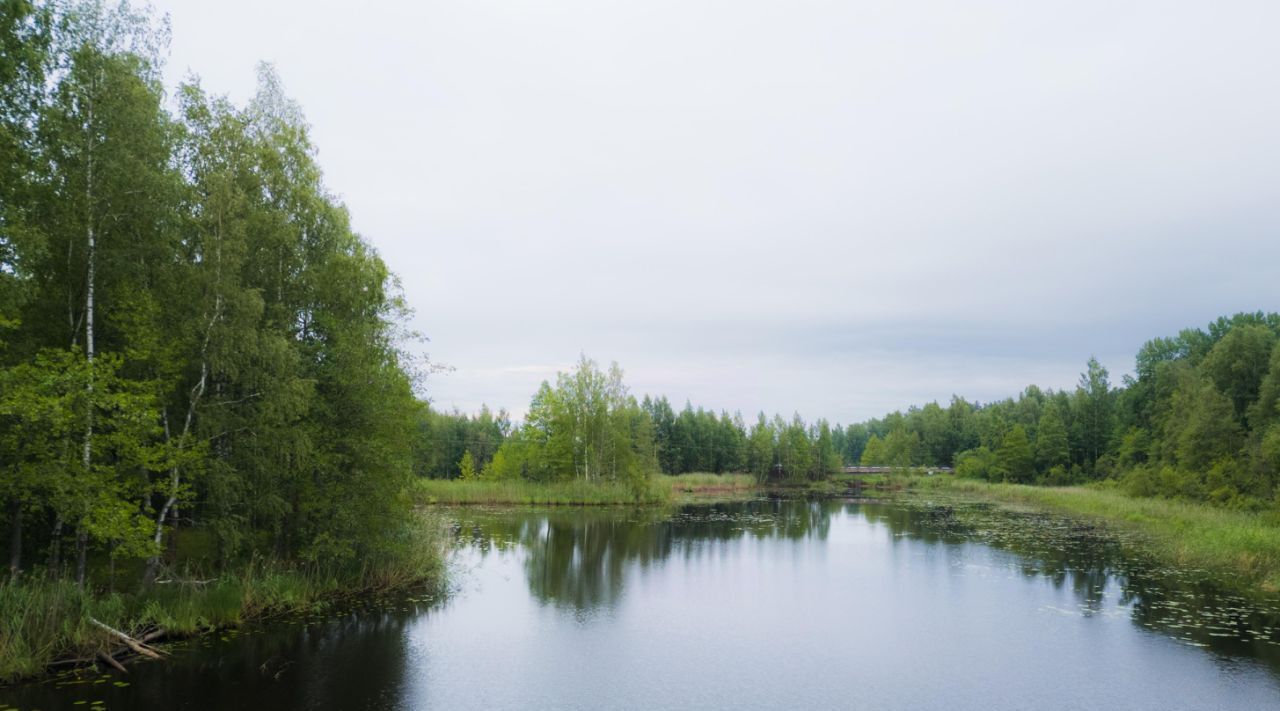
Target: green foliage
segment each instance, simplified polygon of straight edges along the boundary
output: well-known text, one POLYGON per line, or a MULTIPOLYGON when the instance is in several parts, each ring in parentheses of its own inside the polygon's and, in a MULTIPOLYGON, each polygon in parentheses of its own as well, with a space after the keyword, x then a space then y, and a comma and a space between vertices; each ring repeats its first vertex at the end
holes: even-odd
POLYGON ((917 431, 910 430, 905 426, 899 426, 889 431, 883 442, 883 459, 885 465, 896 467, 910 467, 920 463, 922 459, 921 438, 917 431))
MULTIPOLYGON (((636 400, 628 392, 616 363, 605 372, 584 355, 572 372, 558 374, 555 384, 544 382, 533 397, 524 423, 513 431, 504 412, 494 419, 485 409, 477 416, 424 412, 418 438, 417 472, 435 478, 458 478, 467 452, 472 452, 471 467, 480 479, 554 482, 576 479, 587 481, 621 481, 641 491, 652 473, 749 472, 760 482, 768 480, 821 481, 838 472, 848 446, 847 431, 822 420, 809 424, 797 415, 788 421, 776 416, 770 420, 762 413, 749 429, 740 415, 685 406, 677 415, 665 397, 636 400), (456 458, 447 470, 438 465, 443 452, 456 452, 456 458), (484 454, 474 452, 471 446, 479 444, 484 454)), ((918 448, 918 437, 904 433, 908 452, 918 448)))
POLYGON ((467 505, 486 504, 515 504, 576 506, 668 503, 672 496, 672 488, 664 482, 654 479, 645 480, 639 487, 628 481, 590 481, 578 478, 552 481, 534 481, 518 479, 486 480, 454 480, 420 479, 413 486, 413 498, 419 504, 467 505))
POLYGON ((959 453, 955 459, 955 471, 958 476, 966 478, 988 480, 998 480, 1002 478, 1003 472, 996 454, 983 445, 976 448, 959 453))
POLYGON ((466 481, 474 480, 477 476, 477 473, 471 451, 467 450, 459 461, 459 479, 466 481))
MULTIPOLYGON (((359 565, 300 565, 279 561, 251 560, 223 573, 207 585, 160 585, 136 592, 97 594, 64 579, 45 577, 0 582, 0 682, 41 674, 53 660, 90 656, 110 642, 103 631, 89 621, 92 617, 118 629, 139 633, 159 626, 173 639, 216 628, 238 625, 275 613, 312 610, 334 599, 388 592, 443 580, 439 521, 419 515, 395 531, 393 546, 359 565)), ((210 577, 206 570, 182 570, 184 578, 197 579, 210 577)))
POLYGON ((1034 460, 1030 443, 1026 432, 1022 425, 1015 425, 1005 437, 999 449, 996 453, 997 466, 1005 481, 1023 483, 1031 481, 1035 476, 1034 460))
POLYGON ((516 479, 519 475, 519 471, 508 458, 507 454, 500 449, 494 455, 490 461, 485 464, 480 474, 480 478, 491 481, 516 479))
POLYGON ((1136 377, 1125 377, 1122 387, 1113 387, 1107 369, 1091 357, 1073 391, 1052 391, 1030 386, 1016 397, 978 405, 955 397, 947 409, 933 403, 847 428, 846 432, 867 432, 854 460, 866 465, 938 465, 954 462, 958 473, 969 478, 1064 484, 1117 478, 1134 494, 1207 500, 1235 508, 1260 508, 1280 503, 1280 436, 1274 428, 1280 421, 1280 316, 1258 312, 1219 318, 1204 329, 1185 329, 1175 337, 1151 339, 1136 354, 1136 377))
POLYGON ((416 475, 434 478, 454 478, 460 475, 459 464, 464 452, 471 452, 476 470, 485 470, 511 432, 510 417, 504 409, 495 414, 483 405, 480 412, 474 415, 468 415, 458 411, 440 412, 424 407, 418 417, 417 432, 414 438, 414 470, 416 475))
POLYGON ((554 388, 545 381, 534 396, 525 424, 499 447, 502 460, 494 478, 507 478, 512 469, 520 471, 522 478, 540 481, 580 480, 618 482, 641 488, 657 466, 651 420, 623 385, 621 369, 614 363, 606 373, 584 355, 572 372, 559 374, 554 388))
POLYGON ((888 457, 883 440, 878 436, 873 434, 869 438, 866 443, 861 454, 859 463, 863 466, 886 466, 888 463, 888 457))
POLYGON ((1046 471, 1055 467, 1064 467, 1069 463, 1070 455, 1068 432, 1057 402, 1050 400, 1044 409, 1037 426, 1036 449, 1036 462, 1042 470, 1046 471))
POLYGON ((1100 456, 1108 449, 1114 424, 1114 403, 1115 395, 1109 383, 1109 372, 1092 356, 1086 365, 1086 372, 1081 374, 1079 384, 1075 392, 1072 406, 1083 466, 1092 470, 1100 456))
MULTIPOLYGON (((404 367, 398 328, 406 313, 389 271, 373 249, 352 231, 346 209, 325 189, 305 121, 267 66, 260 71, 258 94, 244 107, 205 93, 196 82, 178 88, 175 112, 168 110, 160 78, 167 37, 162 25, 122 4, 14 2, 0 7, 0 271, 0 503, 11 518, 12 567, 27 568, 40 559, 61 574, 63 544, 75 541, 78 557, 149 558, 152 573, 178 520, 213 534, 220 564, 256 554, 328 564, 370 559, 389 547, 409 509, 406 491, 416 464, 415 433, 425 418, 404 367)), ((498 445, 476 450, 479 469, 498 445)))
POLYGON ((675 413, 666 397, 653 398, 646 396, 639 406, 649 416, 659 468, 663 472, 672 474, 696 471, 709 471, 718 473, 742 470, 748 466, 747 429, 740 416, 722 412, 717 416, 714 411, 697 408, 688 403, 679 413, 675 413))
POLYGON ((1199 369, 1232 404, 1235 416, 1243 423, 1247 421, 1246 412, 1258 398, 1260 386, 1268 373, 1269 361, 1276 339, 1276 333, 1264 325, 1242 325, 1229 329, 1210 350, 1199 369))
POLYGON ((1171 565, 1208 570, 1233 577, 1241 586, 1270 597, 1280 590, 1280 525, 1275 511, 1260 512, 1242 511, 1179 501, 1131 496, 1103 483, 1085 487, 1051 488, 970 481, 947 477, 920 477, 910 481, 912 486, 923 489, 963 492, 1012 503, 1040 506, 1094 518, 1107 524, 1136 530, 1143 535, 1144 549, 1171 565))

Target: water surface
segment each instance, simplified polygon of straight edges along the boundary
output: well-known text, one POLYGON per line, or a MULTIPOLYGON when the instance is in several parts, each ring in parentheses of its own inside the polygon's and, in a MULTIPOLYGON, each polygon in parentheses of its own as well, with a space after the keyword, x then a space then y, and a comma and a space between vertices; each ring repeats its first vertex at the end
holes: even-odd
POLYGON ((138 665, 125 680, 95 674, 0 691, 0 700, 23 708, 71 708, 74 701, 100 701, 108 709, 270 709, 762 708, 975 709, 1280 709, 1280 616, 1273 607, 1234 596, 1202 572, 1162 568, 1086 524, 1065 518, 972 506, 844 501, 759 501, 746 504, 692 506, 673 511, 610 509, 461 509, 444 511, 455 539, 452 593, 442 600, 400 600, 180 646, 171 662, 138 665))

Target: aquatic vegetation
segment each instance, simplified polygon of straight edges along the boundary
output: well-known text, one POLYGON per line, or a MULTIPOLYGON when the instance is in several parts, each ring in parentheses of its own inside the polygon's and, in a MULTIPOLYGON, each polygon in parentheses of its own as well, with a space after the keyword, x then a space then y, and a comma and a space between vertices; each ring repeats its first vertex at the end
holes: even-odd
POLYGON ((1120 531, 1140 534, 1145 547, 1162 560, 1183 568, 1202 569, 1233 577, 1239 586, 1257 594, 1280 593, 1280 513, 1241 511, 1184 501, 1130 496, 1116 489, 1102 486, 1048 487, 990 483, 946 477, 911 479, 906 485, 914 492, 965 494, 1008 503, 1042 507, 1097 519, 1120 531))
POLYGON ((889 526, 897 526, 915 537, 952 543, 977 542, 1017 555, 1010 562, 1011 572, 1028 577, 1042 577, 1059 586, 1069 586, 1079 594, 1075 608, 1053 608, 1054 613, 1083 616, 1124 614, 1142 627, 1165 634, 1191 646, 1208 647, 1224 653, 1270 659, 1280 657, 1280 600, 1273 596, 1245 595, 1238 590, 1238 579, 1209 568, 1171 562, 1151 536, 1136 528, 1110 526, 1064 511, 1007 507, 977 500, 969 494, 957 495, 946 486, 934 486, 894 502, 893 508, 908 508, 910 525, 884 516, 889 526))

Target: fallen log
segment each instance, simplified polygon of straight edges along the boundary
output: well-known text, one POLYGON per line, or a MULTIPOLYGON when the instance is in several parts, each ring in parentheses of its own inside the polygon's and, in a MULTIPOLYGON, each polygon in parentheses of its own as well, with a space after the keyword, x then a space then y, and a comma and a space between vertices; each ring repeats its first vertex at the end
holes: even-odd
POLYGON ((97 654, 98 659, 122 674, 127 674, 127 669, 111 655, 101 651, 100 650, 97 654))
POLYGON ((128 647, 138 654, 154 659, 162 659, 160 651, 145 644, 116 629, 109 626, 91 617, 90 622, 114 636, 120 640, 128 647))
POLYGON ((163 638, 168 633, 162 628, 158 628, 147 633, 140 637, 140 642, 147 643, 163 638))
POLYGON ((81 657, 77 658, 68 658, 60 659, 50 662, 46 666, 50 669, 63 666, 82 666, 90 664, 94 662, 97 657, 81 657))

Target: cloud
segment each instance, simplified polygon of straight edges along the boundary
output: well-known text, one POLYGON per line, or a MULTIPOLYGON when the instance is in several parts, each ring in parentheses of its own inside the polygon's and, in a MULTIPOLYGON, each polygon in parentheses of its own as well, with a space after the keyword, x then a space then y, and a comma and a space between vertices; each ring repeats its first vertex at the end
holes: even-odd
POLYGON ((950 2, 577 1, 529 4, 476 0, 372 5, 355 14, 341 3, 163 2, 173 22, 173 75, 194 68, 212 90, 248 96, 256 60, 271 59, 312 123, 329 184, 349 202, 355 224, 400 275, 434 358, 458 368, 428 380, 436 404, 523 409, 538 383, 582 352, 626 367, 633 388, 726 409, 793 411, 847 421, 958 393, 985 400, 1012 394, 1030 382, 1070 388, 1091 353, 1121 374, 1142 341, 1236 311, 1280 308, 1274 287, 1280 280, 1280 48, 1271 37, 1280 9, 1272 2, 950 2))

